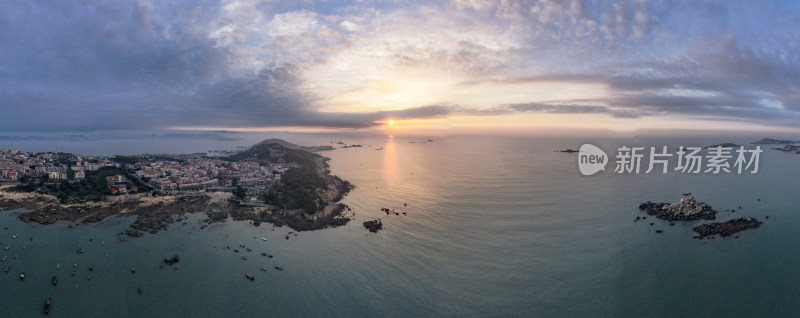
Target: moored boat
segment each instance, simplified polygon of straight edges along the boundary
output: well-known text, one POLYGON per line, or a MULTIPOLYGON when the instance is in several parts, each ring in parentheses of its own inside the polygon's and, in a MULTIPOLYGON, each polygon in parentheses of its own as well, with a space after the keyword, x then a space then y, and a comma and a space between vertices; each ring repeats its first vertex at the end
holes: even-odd
POLYGON ((254 280, 254 276, 248 273, 247 275, 246 273, 246 278, 247 278, 252 281, 254 280))
POLYGON ((20 274, 20 279, 23 280, 24 280, 25 276, 25 273, 23 269, 20 274))
POLYGON ((278 270, 284 270, 284 269, 283 267, 279 265, 275 265, 274 268, 278 270))
POLYGON ((57 284, 57 277, 55 276, 53 276, 52 281, 53 285, 56 286, 57 284))
POLYGON ((44 309, 44 313, 48 315, 51 309, 52 302, 50 297, 48 297, 45 303, 44 309))

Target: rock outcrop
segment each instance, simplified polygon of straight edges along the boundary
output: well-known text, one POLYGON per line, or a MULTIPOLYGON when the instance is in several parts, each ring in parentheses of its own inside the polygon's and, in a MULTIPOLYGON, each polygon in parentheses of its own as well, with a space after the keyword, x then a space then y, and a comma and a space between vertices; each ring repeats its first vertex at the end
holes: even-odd
POLYGON ((752 217, 743 217, 723 222, 717 222, 701 225, 693 228, 693 231, 699 233, 699 235, 695 237, 701 239, 707 236, 719 235, 723 237, 729 236, 741 231, 758 228, 763 223, 752 217))
POLYGON ((711 206, 705 203, 696 201, 693 196, 688 198, 681 198, 680 202, 672 203, 667 203, 663 202, 655 203, 648 201, 639 205, 639 209, 647 213, 660 219, 671 221, 682 220, 700 220, 698 219, 715 220, 717 211, 713 210, 711 206))
POLYGON ((382 229, 382 222, 380 219, 376 219, 378 220, 375 220, 363 222, 364 227, 367 229, 371 232, 376 233, 377 231, 382 229))

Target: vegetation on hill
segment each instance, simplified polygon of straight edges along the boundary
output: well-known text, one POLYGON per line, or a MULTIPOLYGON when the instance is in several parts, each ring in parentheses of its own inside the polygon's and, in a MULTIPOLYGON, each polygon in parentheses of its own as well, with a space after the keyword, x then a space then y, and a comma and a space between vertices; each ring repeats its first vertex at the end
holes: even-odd
POLYGON ((265 192, 261 193, 260 198, 265 202, 282 208, 291 210, 300 209, 309 215, 317 212, 319 208, 317 195, 315 193, 316 189, 325 187, 324 181, 317 171, 307 167, 288 169, 281 178, 281 183, 275 187, 265 192))

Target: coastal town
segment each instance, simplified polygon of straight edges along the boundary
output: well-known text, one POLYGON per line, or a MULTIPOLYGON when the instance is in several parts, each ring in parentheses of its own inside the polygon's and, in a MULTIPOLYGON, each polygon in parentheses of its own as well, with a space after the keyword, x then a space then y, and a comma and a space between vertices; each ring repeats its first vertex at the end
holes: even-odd
POLYGON ((286 150, 282 145, 274 144, 269 147, 269 158, 265 160, 252 159, 234 160, 218 156, 216 151, 204 154, 159 155, 147 154, 128 156, 96 157, 54 152, 36 153, 5 149, 0 150, 0 182, 4 184, 31 184, 78 183, 87 182, 87 176, 97 175, 104 171, 103 180, 106 187, 104 192, 108 195, 118 195, 144 193, 169 194, 184 192, 199 192, 208 190, 223 191, 232 191, 239 188, 254 194, 280 183, 281 177, 287 170, 300 167, 297 162, 286 162, 286 150))

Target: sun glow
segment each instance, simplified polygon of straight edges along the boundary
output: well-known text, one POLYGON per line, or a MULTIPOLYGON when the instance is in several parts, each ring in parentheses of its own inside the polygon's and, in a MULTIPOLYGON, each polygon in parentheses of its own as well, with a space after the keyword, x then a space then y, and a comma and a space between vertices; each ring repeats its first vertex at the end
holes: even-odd
POLYGON ((389 121, 389 125, 394 125, 394 121, 389 121))

